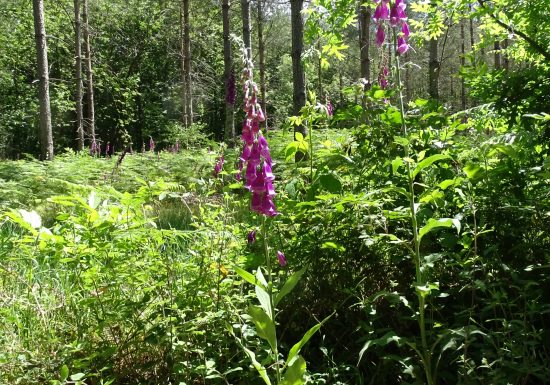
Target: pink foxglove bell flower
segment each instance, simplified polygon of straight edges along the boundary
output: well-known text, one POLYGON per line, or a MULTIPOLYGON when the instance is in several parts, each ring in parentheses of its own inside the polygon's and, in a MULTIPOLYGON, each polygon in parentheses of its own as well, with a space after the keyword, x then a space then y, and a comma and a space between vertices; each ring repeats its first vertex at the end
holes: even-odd
POLYGON ((409 46, 406 41, 405 38, 400 36, 398 39, 397 46, 398 44, 398 53, 401 55, 407 52, 409 48, 409 46))
POLYGON ((403 23, 402 26, 401 32, 403 37, 406 38, 408 38, 410 34, 409 27, 407 23, 403 23))
POLYGON ((382 25, 378 25, 376 36, 376 44, 379 48, 384 42, 385 38, 385 33, 384 28, 382 25))
POLYGON ((327 111, 327 115, 328 117, 332 117, 334 113, 334 109, 332 103, 327 98, 326 107, 327 111))
POLYGON ((149 150, 150 152, 154 152, 155 150, 155 143, 152 137, 150 137, 149 146, 149 150))
POLYGON ((256 242, 256 230, 253 230, 249 232, 247 236, 248 244, 252 244, 256 242))
POLYGON ((277 251, 277 256, 279 264, 279 265, 283 267, 287 265, 287 261, 285 256, 283 252, 279 251, 277 251))
POLYGON ((213 171, 215 177, 217 177, 222 170, 223 168, 224 163, 225 163, 224 157, 223 155, 218 158, 213 171))

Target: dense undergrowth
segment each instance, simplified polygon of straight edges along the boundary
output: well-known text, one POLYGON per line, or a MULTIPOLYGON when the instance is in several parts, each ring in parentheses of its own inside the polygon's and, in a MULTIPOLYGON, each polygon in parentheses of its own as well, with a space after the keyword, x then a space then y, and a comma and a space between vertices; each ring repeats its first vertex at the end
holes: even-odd
MULTIPOLYGON (((280 303, 278 331, 282 354, 313 324, 333 314, 301 352, 308 363, 308 384, 422 384, 428 370, 438 384, 542 384, 549 378, 549 297, 550 206, 548 124, 544 116, 526 117, 516 126, 487 106, 470 112, 468 116, 449 117, 441 107, 420 99, 409 107, 409 135, 403 137, 398 110, 383 101, 388 95, 377 89, 370 93, 367 114, 358 108, 342 109, 328 122, 321 109, 306 107, 301 123, 315 128, 311 137, 292 143, 292 134, 274 130, 269 135, 276 177, 277 205, 281 214, 269 223, 272 248, 286 252, 288 266, 275 268, 273 275, 282 279, 305 265, 308 269, 297 289, 280 303), (420 230, 419 261, 414 260, 406 172, 413 169, 416 219, 420 230), (419 301, 423 301, 425 334, 420 342, 419 301), (303 162, 293 163, 296 150, 310 155, 303 162)), ((0 384, 73 383, 98 384, 262 384, 234 336, 256 350, 260 361, 267 358, 266 347, 245 311, 252 298, 252 287, 235 274, 235 265, 251 271, 263 263, 261 245, 247 242, 248 232, 260 228, 260 220, 249 211, 249 198, 235 178, 235 152, 225 149, 226 167, 217 178, 212 175, 213 164, 223 148, 213 145, 212 149, 127 155, 117 168, 117 160, 68 153, 47 164, 31 160, 0 162, 2 220, 0 226, 0 384)))

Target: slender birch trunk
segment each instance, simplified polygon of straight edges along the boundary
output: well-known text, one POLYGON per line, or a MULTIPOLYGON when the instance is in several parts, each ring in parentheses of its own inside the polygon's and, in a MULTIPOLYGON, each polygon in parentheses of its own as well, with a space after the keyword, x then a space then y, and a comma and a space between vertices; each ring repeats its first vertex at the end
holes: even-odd
POLYGON ((80 0, 74 0, 75 31, 75 66, 76 86, 75 93, 76 115, 76 119, 77 145, 78 151, 82 151, 84 148, 84 138, 83 115, 83 106, 82 102, 83 94, 82 65, 81 40, 82 31, 80 11, 81 13, 81 7, 80 0))
POLYGON ((39 81, 40 126, 41 151, 42 159, 53 160, 54 156, 53 140, 50 105, 49 84, 48 59, 47 54, 47 46, 44 17, 44 9, 43 0, 33 0, 33 8, 34 24, 36 47, 39 81))
POLYGON ((258 40, 259 62, 260 89, 261 105, 263 111, 266 119, 263 123, 266 130, 268 129, 267 111, 266 90, 265 61, 265 42, 263 32, 264 25, 264 21, 263 0, 257 0, 258 26, 258 40))
POLYGON ((86 85, 87 111, 86 121, 87 129, 87 134, 90 141, 95 140, 95 116, 93 72, 92 65, 92 58, 90 38, 89 13, 88 4, 88 0, 83 0, 83 12, 82 16, 83 28, 85 63, 87 80, 86 85))
POLYGON ((233 72, 232 53, 230 37, 230 19, 229 15, 230 5, 230 0, 223 0, 222 7, 223 28, 224 58, 224 73, 225 95, 225 116, 224 139, 226 143, 231 144, 235 137, 234 110, 234 105, 230 99, 232 98, 231 92, 235 92, 229 88, 236 86, 234 85, 235 80, 233 72))

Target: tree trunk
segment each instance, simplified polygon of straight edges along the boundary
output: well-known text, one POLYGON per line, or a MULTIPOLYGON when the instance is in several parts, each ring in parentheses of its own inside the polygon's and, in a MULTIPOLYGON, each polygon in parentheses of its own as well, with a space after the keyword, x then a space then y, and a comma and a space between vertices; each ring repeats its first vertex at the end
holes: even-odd
MULTIPOLYGON (((301 12, 303 4, 303 0, 291 0, 292 53, 293 83, 293 109, 292 113, 299 116, 301 108, 305 105, 306 96, 305 87, 305 76, 303 64, 301 58, 303 50, 303 36, 304 26, 301 12)), ((299 131, 305 134, 305 129, 303 126, 299 131)))
POLYGON ((250 0, 241 0, 242 21, 243 25, 242 29, 243 31, 243 40, 246 50, 248 60, 252 60, 251 47, 251 39, 250 16, 250 0))
POLYGON ((223 28, 224 58, 224 74, 225 94, 225 116, 224 139, 226 143, 231 144, 235 137, 234 110, 234 100, 233 100, 235 89, 235 77, 233 76, 231 44, 230 37, 230 20, 229 16, 230 0, 223 0, 222 8, 223 28))
POLYGON ((317 75, 318 79, 318 94, 319 92, 318 99, 319 101, 323 102, 324 98, 323 99, 324 90, 323 92, 322 73, 322 51, 321 36, 319 36, 317 42, 317 49, 319 54, 318 63, 318 71, 317 75))
POLYGON ((439 75, 440 65, 438 55, 438 41, 433 38, 429 42, 429 96, 434 99, 439 100, 439 75))
POLYGON ((185 37, 184 8, 184 1, 182 1, 180 11, 180 55, 181 77, 181 98, 182 115, 181 117, 183 126, 188 128, 188 114, 187 89, 186 85, 187 79, 185 67, 185 61, 186 53, 185 37))
MULTIPOLYGON (((461 67, 465 67, 465 56, 466 52, 465 45, 465 38, 466 40, 465 33, 465 24, 464 26, 465 21, 461 19, 460 24, 461 47, 461 54, 460 61, 461 67)), ((465 81, 463 77, 461 79, 461 104, 462 110, 466 110, 466 96, 465 81)))
POLYGON ((190 0, 183 0, 183 5, 183 52, 184 76, 185 80, 184 84, 186 97, 184 99, 186 106, 185 110, 186 114, 184 125, 188 128, 193 122, 193 100, 192 95, 191 72, 191 52, 190 31, 189 8, 189 4, 190 0))
MULTIPOLYGON (((303 0, 290 0, 291 8, 291 23, 292 45, 292 55, 293 81, 293 115, 299 115, 302 107, 305 106, 306 97, 305 86, 305 73, 301 58, 303 50, 303 39, 304 25, 302 15, 303 0)), ((307 134, 306 127, 302 125, 294 127, 294 134, 300 133, 305 137, 307 134)), ((305 154, 301 152, 297 152, 295 158, 296 162, 302 160, 305 156, 305 154)))
POLYGON ((500 70, 502 65, 501 60, 500 43, 499 41, 495 41, 494 44, 494 66, 495 70, 500 70))
POLYGON ((370 8, 366 7, 365 5, 361 5, 359 9, 359 35, 360 55, 361 69, 360 76, 367 81, 366 85, 369 86, 370 84, 370 74, 371 70, 370 67, 371 65, 369 51, 370 37, 370 33, 371 13, 370 8))
POLYGON ((84 149, 84 139, 83 116, 82 96, 83 96, 82 66, 81 43, 81 31, 80 0, 74 0, 75 28, 75 64, 76 86, 75 92, 76 114, 76 128, 78 144, 78 150, 81 151, 84 149))
POLYGON ((263 33, 264 20, 263 7, 263 0, 257 0, 258 24, 258 40, 259 62, 260 88, 261 102, 261 106, 264 113, 266 119, 263 123, 267 131, 268 128, 267 112, 266 91, 265 63, 265 43, 263 33))
POLYGON ((85 61, 87 80, 87 88, 86 92, 87 98, 87 116, 86 120, 87 126, 87 133, 91 142, 95 139, 95 111, 94 100, 93 77, 91 52, 88 5, 88 0, 83 0, 83 12, 82 17, 84 41, 85 61))
MULTIPOLYGON (((508 71, 510 67, 510 59, 507 53, 508 52, 504 52, 502 62, 503 69, 506 71, 508 71)), ((509 44, 509 40, 508 39, 504 39, 502 42, 502 47, 505 51, 507 49, 509 44)))
POLYGON ((42 159, 52 160, 54 155, 52 129, 50 103, 49 88, 48 58, 47 55, 47 46, 44 19, 44 11, 43 0, 33 0, 33 7, 34 23, 39 81, 40 126, 41 150, 42 159))

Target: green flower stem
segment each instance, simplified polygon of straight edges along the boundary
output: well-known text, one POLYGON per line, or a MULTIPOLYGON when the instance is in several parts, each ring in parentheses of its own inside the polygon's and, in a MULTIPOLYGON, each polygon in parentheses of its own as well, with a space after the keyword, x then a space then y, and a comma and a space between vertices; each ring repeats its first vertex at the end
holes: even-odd
MULTIPOLYGON (((267 219, 265 215, 262 215, 262 235, 264 247, 264 253, 266 260, 266 264, 268 279, 267 277, 268 283, 268 294, 273 317, 272 320, 276 326, 275 317, 275 312, 273 290, 273 284, 271 262, 269 254, 269 250, 267 232, 267 219)), ((277 379, 277 384, 281 383, 281 378, 278 349, 276 330, 275 327, 275 345, 274 350, 276 375, 277 379)))
MULTIPOLYGON (((411 216, 411 224, 413 232, 414 255, 413 257, 415 265, 416 275, 416 285, 423 285, 424 281, 421 270, 421 263, 420 242, 418 232, 418 223, 416 215, 416 208, 414 186, 414 180, 409 159, 410 157, 410 149, 408 143, 405 147, 405 155, 409 195, 409 201, 411 216)), ((421 356, 428 385, 434 385, 431 372, 431 355, 427 344, 425 318, 425 299, 420 292, 416 291, 419 301, 419 316, 418 321, 420 330, 423 358, 421 356)), ((401 77, 401 72, 399 56, 397 48, 397 31, 393 27, 393 39, 397 80, 402 131, 405 137, 409 134, 406 126, 404 102, 401 77)))
POLYGON ((310 183, 313 183, 313 147, 312 134, 313 128, 311 125, 308 130, 309 137, 310 157, 310 183))

